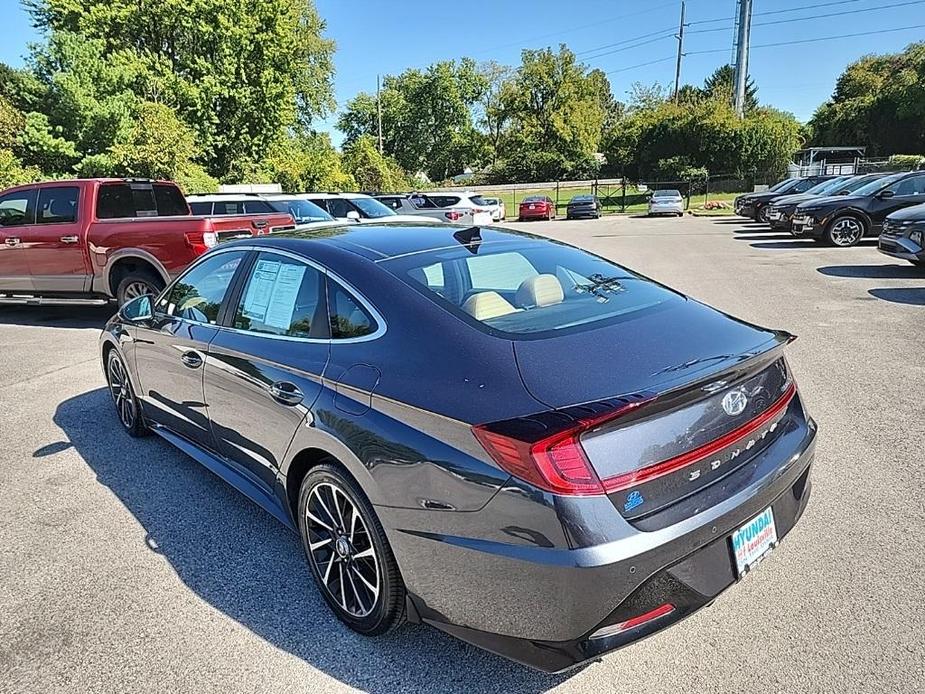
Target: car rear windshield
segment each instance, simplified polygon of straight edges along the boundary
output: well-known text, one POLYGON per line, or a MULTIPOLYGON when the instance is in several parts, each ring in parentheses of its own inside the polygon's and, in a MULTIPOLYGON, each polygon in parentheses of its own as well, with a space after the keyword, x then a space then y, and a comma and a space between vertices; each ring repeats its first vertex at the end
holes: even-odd
POLYGON ((523 245, 502 242, 481 244, 472 252, 473 246, 436 250, 386 261, 384 266, 439 305, 488 332, 515 339, 544 337, 592 328, 604 323, 618 322, 683 298, 669 290, 604 259, 575 248, 549 242, 529 242, 523 245))
POLYGON ((657 190, 653 192, 653 197, 681 197, 681 193, 677 190, 673 189, 668 189, 664 190, 657 190))

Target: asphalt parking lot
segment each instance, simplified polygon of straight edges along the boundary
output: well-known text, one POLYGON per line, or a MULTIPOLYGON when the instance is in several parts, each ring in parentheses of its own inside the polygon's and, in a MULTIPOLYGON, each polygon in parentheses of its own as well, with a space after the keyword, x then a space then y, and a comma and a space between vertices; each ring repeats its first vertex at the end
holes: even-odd
POLYGON ((925 405, 925 270, 881 256, 872 242, 850 250, 825 248, 731 218, 621 219, 512 225, 586 247, 746 320, 791 331, 800 337, 787 351, 808 407, 820 426, 813 497, 802 521, 761 567, 711 606, 679 625, 578 671, 558 676, 541 675, 422 627, 405 627, 377 641, 356 636, 333 619, 314 590, 296 538, 265 513, 190 459, 156 438, 132 441, 118 429, 96 354, 97 336, 108 309, 0 307, 0 692, 220 691, 225 692, 413 691, 622 692, 922 692, 925 682, 925 405))

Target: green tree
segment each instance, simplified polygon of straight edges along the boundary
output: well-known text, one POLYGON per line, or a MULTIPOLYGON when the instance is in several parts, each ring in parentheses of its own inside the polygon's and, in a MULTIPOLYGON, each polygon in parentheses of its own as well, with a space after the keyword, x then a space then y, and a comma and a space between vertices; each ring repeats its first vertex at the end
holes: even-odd
POLYGON ((340 155, 332 146, 328 135, 303 131, 283 133, 271 146, 265 157, 258 162, 244 162, 242 167, 234 170, 234 179, 244 183, 279 183, 285 192, 296 193, 321 190, 355 190, 356 185, 351 176, 344 172, 340 155))
POLYGON ((812 144, 820 146, 866 146, 868 155, 883 156, 899 152, 925 152, 925 42, 912 43, 901 53, 866 56, 848 66, 838 79, 832 97, 818 108, 809 124, 812 144))
MULTIPOLYGON (((705 80, 702 93, 705 97, 718 99, 730 104, 733 102, 734 92, 735 69, 733 65, 727 64, 718 68, 709 76, 705 80)), ((749 74, 746 78, 745 91, 745 112, 751 112, 758 108, 759 104, 757 96, 758 91, 753 80, 749 74)))
POLYGON ((288 127, 305 126, 332 107, 333 42, 323 37, 324 24, 310 0, 249 0, 243 3, 205 0, 25 0, 35 25, 45 29, 48 41, 37 50, 34 60, 37 76, 47 85, 49 94, 45 110, 53 126, 59 126, 84 155, 100 154, 125 135, 126 115, 132 113, 138 98, 170 105, 187 125, 193 128, 202 147, 201 159, 212 176, 226 177, 244 161, 258 161, 288 127))
POLYGON ((40 180, 43 176, 40 170, 36 167, 24 166, 22 162, 17 158, 13 152, 7 149, 0 148, 0 190, 16 185, 40 180))
POLYGON ((407 178, 396 162, 380 153, 377 148, 376 141, 369 135, 362 135, 344 147, 343 166, 345 172, 351 175, 360 190, 380 192, 386 192, 395 191, 407 187, 407 178))

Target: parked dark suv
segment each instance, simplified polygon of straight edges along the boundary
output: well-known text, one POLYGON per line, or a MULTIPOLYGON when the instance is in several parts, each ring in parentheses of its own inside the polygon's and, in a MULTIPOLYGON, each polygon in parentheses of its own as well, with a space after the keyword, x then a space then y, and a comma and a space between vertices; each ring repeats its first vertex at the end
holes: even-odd
POLYGON ((816 198, 840 195, 847 195, 870 182, 888 175, 887 173, 880 173, 852 176, 843 176, 823 182, 801 194, 788 195, 778 198, 768 206, 768 218, 771 228, 776 231, 790 231, 792 227, 792 217, 798 205, 816 198))
POLYGON ((821 175, 798 178, 793 178, 780 182, 766 191, 744 194, 734 199, 734 210, 737 215, 750 218, 760 222, 768 222, 769 203, 783 196, 803 193, 822 182, 833 178, 835 176, 821 175))
POLYGON ((907 260, 912 263, 921 267, 925 267, 925 203, 898 211, 888 216, 884 222, 878 245, 880 252, 893 257, 907 260))
POLYGON ((798 205, 793 218, 791 233, 796 236, 809 237, 830 245, 845 247, 856 245, 866 236, 879 236, 886 216, 901 209, 925 202, 925 170, 895 174, 874 180, 858 189, 852 195, 818 198, 798 205))

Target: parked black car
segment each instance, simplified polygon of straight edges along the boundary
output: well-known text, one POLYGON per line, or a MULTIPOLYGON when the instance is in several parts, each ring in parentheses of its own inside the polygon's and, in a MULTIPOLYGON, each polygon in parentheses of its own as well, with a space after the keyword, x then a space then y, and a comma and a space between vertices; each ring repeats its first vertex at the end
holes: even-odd
POLYGON ((593 195, 576 195, 568 202, 566 219, 589 218, 598 218, 601 216, 602 206, 598 198, 593 195))
POLYGON ((792 217, 797 205, 817 197, 840 195, 845 195, 873 180, 888 174, 866 174, 855 176, 840 176, 830 180, 821 182, 812 188, 801 194, 788 195, 778 198, 768 205, 768 221, 773 231, 790 231, 792 223, 792 217))
POLYGON ((765 191, 745 194, 734 198, 734 210, 737 215, 753 219, 760 222, 768 223, 768 204, 782 196, 803 193, 824 181, 834 178, 834 176, 820 175, 798 178, 792 178, 782 181, 765 191))
POLYGON ((925 204, 921 204, 889 214, 884 222, 878 245, 880 252, 893 257, 903 259, 920 266, 925 266, 925 204))
MULTIPOLYGON (((652 634, 707 605, 746 573, 792 529, 808 503, 816 426, 805 410, 782 351, 793 336, 742 322, 601 258, 567 245, 515 232, 434 224, 425 226, 362 225, 285 233, 217 246, 155 297, 138 297, 107 323, 100 340, 101 360, 121 425, 132 436, 151 430, 202 463, 299 534, 318 588, 336 617, 361 634, 380 635, 405 620, 430 624, 467 641, 546 671, 559 671, 652 634)), ((289 586, 278 586, 284 600, 299 600, 289 586)))
POLYGON ((884 220, 888 215, 898 210, 925 202, 925 171, 892 174, 872 181, 857 189, 851 195, 819 198, 798 204, 793 217, 791 233, 796 236, 813 238, 820 242, 841 247, 854 246, 867 236, 879 236, 884 220))

